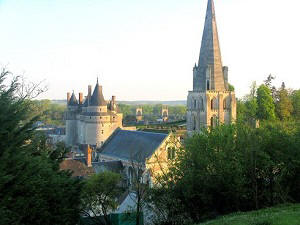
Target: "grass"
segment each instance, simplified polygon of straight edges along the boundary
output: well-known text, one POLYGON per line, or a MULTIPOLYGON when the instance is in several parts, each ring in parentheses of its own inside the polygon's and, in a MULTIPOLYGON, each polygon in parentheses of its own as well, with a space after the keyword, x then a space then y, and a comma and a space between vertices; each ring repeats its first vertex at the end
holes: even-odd
POLYGON ((208 222, 199 224, 200 225, 300 225, 300 204, 295 204, 293 205, 286 205, 255 211, 244 213, 236 213, 221 217, 215 220, 209 221, 208 222))

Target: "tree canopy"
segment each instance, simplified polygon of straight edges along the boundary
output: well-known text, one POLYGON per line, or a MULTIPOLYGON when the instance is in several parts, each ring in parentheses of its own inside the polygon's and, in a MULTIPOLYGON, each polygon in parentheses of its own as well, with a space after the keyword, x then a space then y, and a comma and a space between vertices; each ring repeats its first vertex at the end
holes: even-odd
POLYGON ((27 225, 38 224, 51 225, 55 224, 59 225, 76 224, 79 217, 79 206, 80 200, 79 195, 81 187, 80 181, 71 178, 69 172, 59 171, 59 163, 66 150, 63 144, 53 148, 47 144, 46 139, 37 134, 32 126, 38 119, 38 115, 33 113, 32 102, 28 95, 18 95, 20 85, 18 77, 12 78, 11 82, 8 80, 13 76, 8 72, 3 70, 0 77, 0 141, 0 224, 27 225))

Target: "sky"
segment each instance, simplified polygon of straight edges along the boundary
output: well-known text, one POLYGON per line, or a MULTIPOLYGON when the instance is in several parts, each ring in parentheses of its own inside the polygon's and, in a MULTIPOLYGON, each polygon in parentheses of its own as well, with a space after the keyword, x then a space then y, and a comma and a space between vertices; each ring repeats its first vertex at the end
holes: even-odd
MULTIPOLYGON (((189 90, 192 90, 192 68, 198 60, 206 10, 207 0, 0 0, 0 67, 5 67, 15 74, 23 74, 29 81, 36 82, 43 81, 49 90, 38 98, 65 99, 67 92, 83 92, 86 96, 89 83, 94 86, 98 77, 106 99, 110 99, 112 95, 116 95, 118 100, 185 100, 189 90)), ((235 86, 237 96, 241 97, 248 93, 251 83, 256 80, 259 85, 270 74, 275 75, 277 87, 284 81, 288 88, 300 89, 299 55, 300 51, 300 0, 215 0, 216 14, 223 64, 229 67, 229 82, 235 86)))

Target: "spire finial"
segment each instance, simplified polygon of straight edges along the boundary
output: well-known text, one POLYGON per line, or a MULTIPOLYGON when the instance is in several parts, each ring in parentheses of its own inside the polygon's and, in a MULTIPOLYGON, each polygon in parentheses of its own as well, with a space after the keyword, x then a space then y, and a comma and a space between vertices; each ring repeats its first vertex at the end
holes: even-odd
POLYGON ((97 85, 98 83, 98 75, 97 77, 97 85))

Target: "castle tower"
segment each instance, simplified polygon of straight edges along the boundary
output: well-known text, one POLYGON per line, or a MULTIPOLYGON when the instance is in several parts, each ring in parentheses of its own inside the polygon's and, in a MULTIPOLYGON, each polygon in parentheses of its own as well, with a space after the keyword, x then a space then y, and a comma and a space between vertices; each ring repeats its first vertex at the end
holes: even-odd
POLYGON ((74 92, 71 97, 69 93, 67 94, 68 102, 68 107, 66 113, 66 143, 71 146, 78 145, 89 145, 93 147, 97 147, 102 145, 111 134, 118 128, 122 128, 122 122, 123 116, 121 112, 119 114, 115 95, 108 103, 104 98, 102 91, 102 86, 98 82, 98 78, 94 90, 92 94, 92 88, 89 84, 88 89, 88 94, 83 101, 83 93, 79 93, 79 104, 76 98, 74 92))
POLYGON ((214 5, 214 0, 208 0, 205 23, 204 28, 198 64, 193 67, 193 91, 189 92, 187 100, 187 129, 189 134, 199 131, 204 127, 213 127, 220 123, 228 124, 235 121, 236 117, 236 102, 235 93, 229 90, 228 83, 228 67, 223 67, 219 42, 214 5))
POLYGON ((136 110, 136 122, 142 121, 143 119, 143 111, 142 107, 137 107, 136 110))
POLYGON ((167 122, 168 120, 168 106, 162 106, 161 117, 162 115, 163 122, 167 122))
POLYGON ((78 112, 78 102, 74 93, 73 91, 71 98, 70 95, 70 93, 67 93, 67 111, 65 112, 66 126, 66 144, 70 145, 71 146, 76 145, 77 141, 77 134, 78 136, 77 129, 77 125, 76 116, 78 112))

